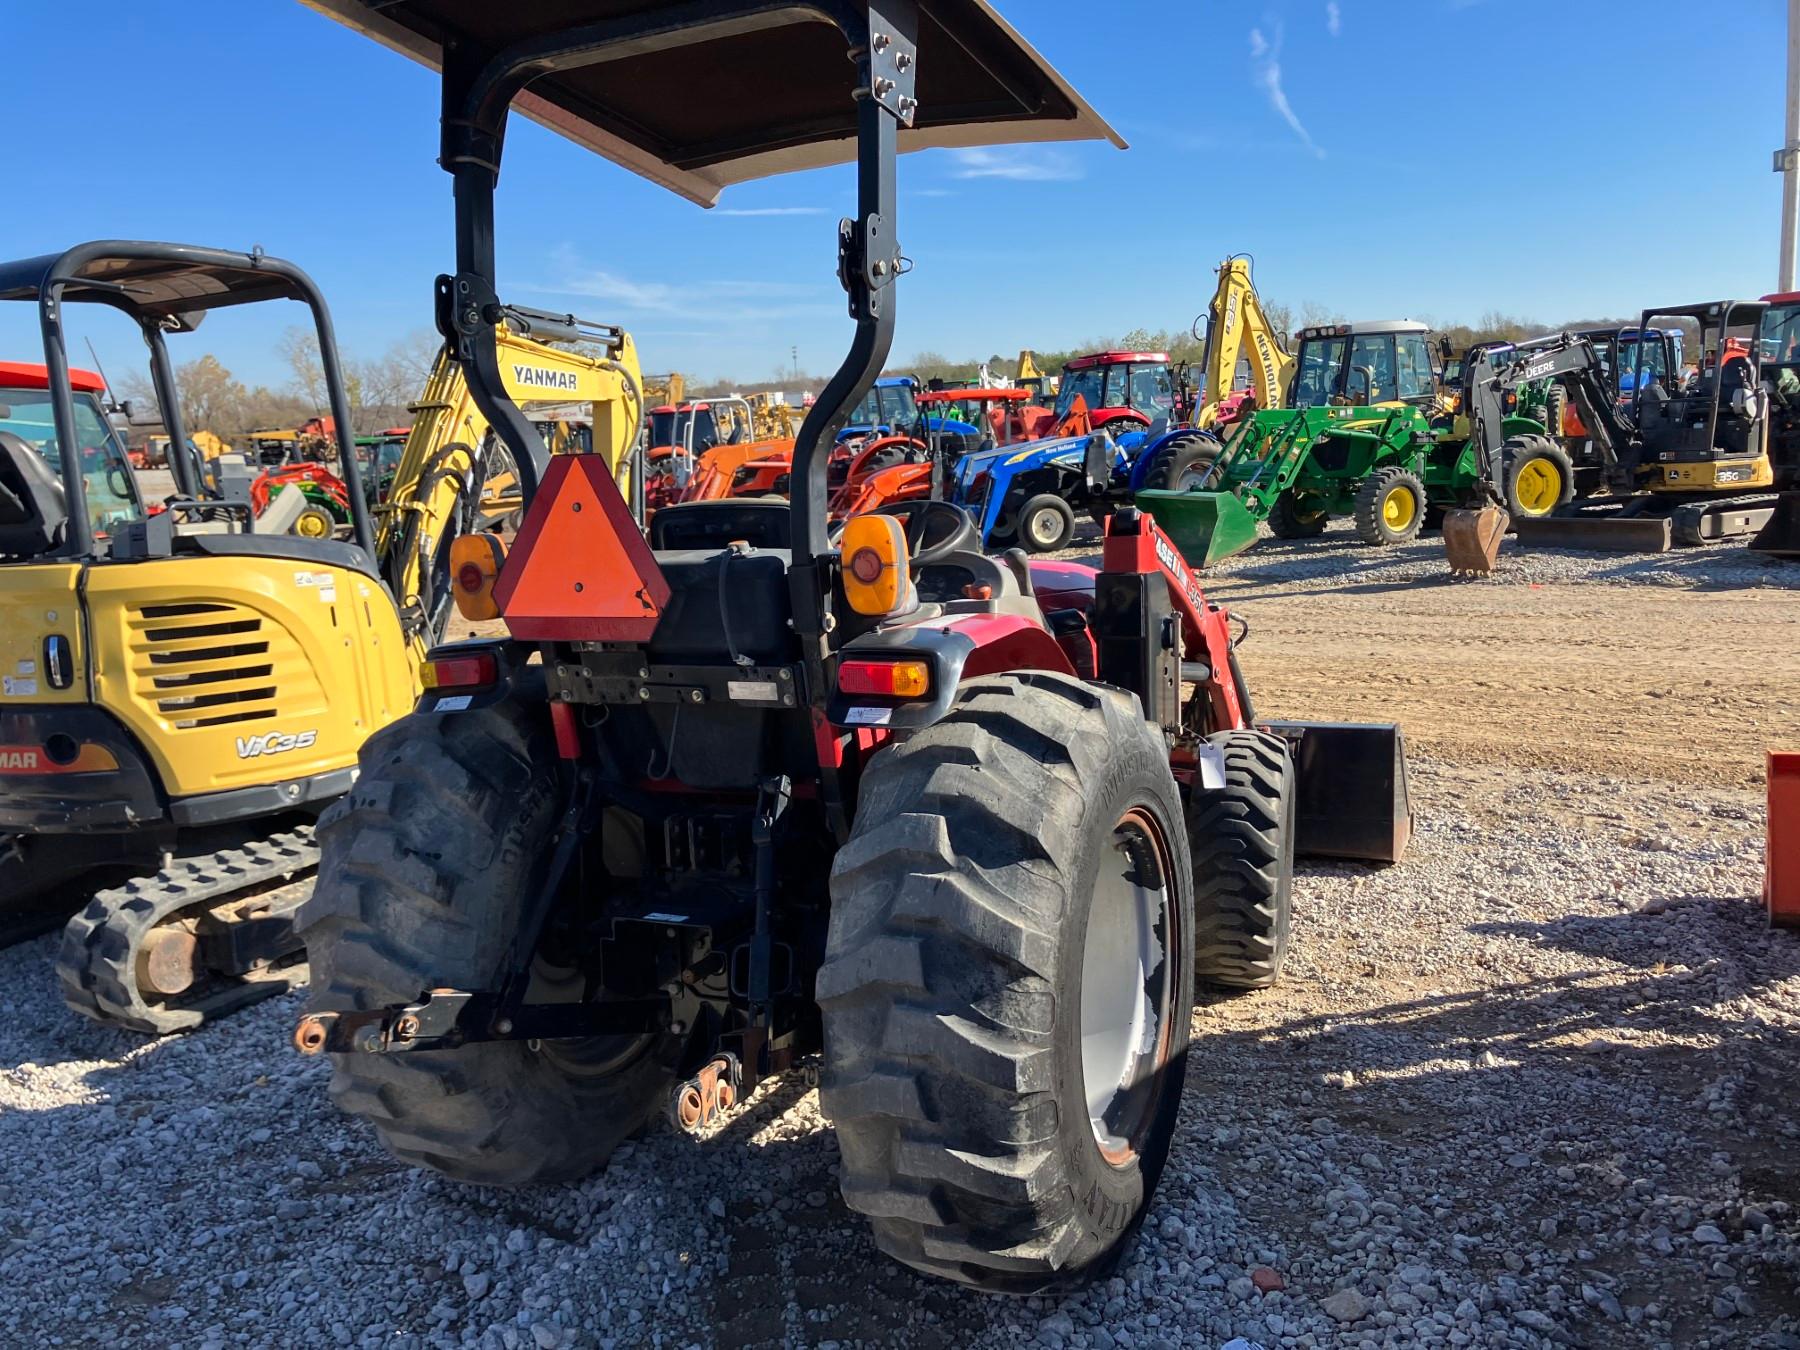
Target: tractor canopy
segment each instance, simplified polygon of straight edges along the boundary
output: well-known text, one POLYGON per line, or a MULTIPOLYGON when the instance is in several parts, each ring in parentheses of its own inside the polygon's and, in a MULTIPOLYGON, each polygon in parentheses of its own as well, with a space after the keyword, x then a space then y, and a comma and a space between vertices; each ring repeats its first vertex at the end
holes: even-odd
MULTIPOLYGON (((702 6, 629 0, 560 0, 552 5, 494 4, 486 0, 302 0, 310 7, 441 72, 446 49, 477 63, 514 52, 531 57, 529 85, 511 97, 519 111, 571 140, 708 207, 727 185, 788 172, 856 159, 856 67, 847 59, 839 15, 867 22, 868 0, 770 0, 702 6), (629 42, 614 41, 627 28, 629 42)), ((918 0, 917 73, 898 150, 1093 139, 1126 143, 984 0, 918 0)))
MULTIPOLYGON (((43 336, 50 436, 42 444, 77 447, 81 453, 60 456, 54 467, 61 480, 60 500, 44 498, 23 515, 58 518, 55 552, 82 557, 94 551, 106 514, 132 515, 123 508, 137 501, 135 487, 118 490, 119 471, 101 460, 105 446, 95 438, 78 396, 82 392, 68 364, 63 312, 69 303, 98 303, 120 310, 138 324, 148 346, 161 415, 173 446, 190 444, 163 334, 194 331, 209 310, 286 298, 309 306, 332 405, 331 427, 348 482, 361 495, 349 415, 328 311, 317 288, 298 266, 266 255, 150 241, 100 240, 77 245, 60 253, 0 262, 0 300, 37 304, 43 336), (109 502, 89 503, 90 484, 110 484, 97 489, 109 502)), ((27 452, 49 459, 28 442, 1 445, 0 480, 12 478, 12 492, 39 472, 27 452)), ((179 489, 190 499, 200 495, 188 457, 175 453, 170 460, 179 489)), ((359 503, 352 513, 357 540, 365 551, 373 551, 373 534, 359 503)))

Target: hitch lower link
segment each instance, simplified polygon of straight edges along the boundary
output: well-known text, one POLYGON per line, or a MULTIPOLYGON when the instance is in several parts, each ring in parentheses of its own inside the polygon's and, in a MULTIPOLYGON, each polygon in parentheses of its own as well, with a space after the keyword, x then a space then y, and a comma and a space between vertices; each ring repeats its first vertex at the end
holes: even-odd
POLYGON ((296 1026, 292 1043, 302 1055, 327 1053, 393 1053, 454 1048, 477 1042, 549 1040, 659 1032, 671 1027, 671 1004, 667 997, 508 1006, 499 993, 445 989, 430 990, 416 1003, 371 1010, 326 1011, 306 1014, 296 1026))

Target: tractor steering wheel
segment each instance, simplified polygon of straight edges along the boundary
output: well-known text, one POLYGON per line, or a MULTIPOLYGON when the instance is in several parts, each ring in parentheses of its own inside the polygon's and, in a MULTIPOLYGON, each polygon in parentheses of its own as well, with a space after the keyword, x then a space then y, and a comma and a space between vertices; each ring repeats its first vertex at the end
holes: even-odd
POLYGON ((911 563, 914 568, 938 563, 958 552, 979 551, 979 539, 972 519, 962 507, 937 499, 916 499, 885 504, 879 508, 879 513, 890 515, 901 521, 905 529, 911 563))

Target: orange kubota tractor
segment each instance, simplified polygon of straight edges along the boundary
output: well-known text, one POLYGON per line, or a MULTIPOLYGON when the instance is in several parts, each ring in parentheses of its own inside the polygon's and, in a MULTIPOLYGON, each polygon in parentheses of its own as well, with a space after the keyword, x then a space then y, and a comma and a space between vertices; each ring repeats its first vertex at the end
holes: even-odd
POLYGON ((1241 987, 1273 981, 1287 951, 1295 850, 1313 845, 1392 860, 1408 829, 1397 729, 1258 724, 1234 651, 1234 626, 1147 515, 1115 514, 1099 571, 1060 569, 1043 590, 1022 556, 985 557, 963 510, 931 500, 852 517, 831 541, 825 471, 837 429, 883 367, 893 336, 900 272, 895 152, 934 144, 1117 137, 981 0, 819 0, 485 7, 454 0, 308 2, 444 70, 441 160, 456 178, 456 270, 439 281, 439 322, 489 420, 513 450, 528 506, 510 554, 488 535, 457 540, 464 613, 498 615, 509 636, 439 648, 417 711, 367 744, 357 787, 324 824, 321 878, 302 919, 315 974, 297 1045, 333 1057, 333 1096, 402 1158, 467 1181, 509 1184, 577 1178, 662 1110, 696 1123, 760 1080, 823 1054, 822 1104, 838 1135, 845 1203, 869 1218, 881 1249, 918 1270, 996 1291, 1055 1289, 1108 1269, 1146 1211, 1178 1124, 1196 975, 1241 987), (856 328, 848 355, 804 420, 792 458, 792 499, 678 503, 640 530, 598 456, 548 456, 493 370, 494 196, 509 105, 702 203, 744 177, 857 159, 857 213, 840 226, 837 268, 856 328))

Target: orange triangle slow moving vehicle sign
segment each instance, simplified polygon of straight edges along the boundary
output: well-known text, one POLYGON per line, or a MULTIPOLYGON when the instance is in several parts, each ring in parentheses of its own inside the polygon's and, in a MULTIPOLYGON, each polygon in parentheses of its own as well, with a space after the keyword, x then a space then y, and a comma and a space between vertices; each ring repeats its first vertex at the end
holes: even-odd
POLYGON ((669 585, 600 455, 553 455, 494 588, 494 598, 514 639, 541 641, 645 641, 651 636, 670 597, 669 585))

